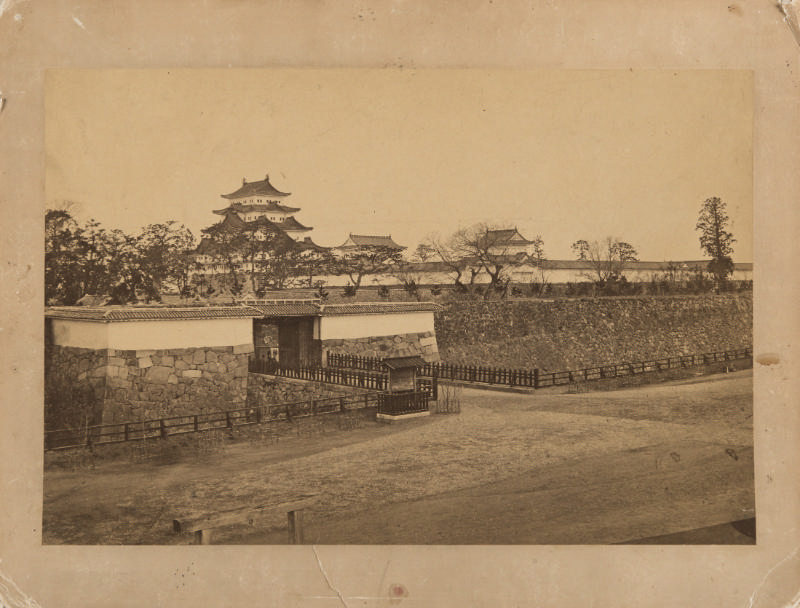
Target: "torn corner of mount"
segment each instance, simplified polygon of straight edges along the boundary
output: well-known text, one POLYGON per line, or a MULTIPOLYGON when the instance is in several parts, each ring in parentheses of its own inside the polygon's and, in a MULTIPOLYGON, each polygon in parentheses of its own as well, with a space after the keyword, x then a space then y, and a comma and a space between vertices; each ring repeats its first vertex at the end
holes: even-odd
POLYGON ((784 21, 786 22, 799 46, 800 44, 800 21, 798 18, 798 0, 780 0, 778 5, 784 16, 784 21))

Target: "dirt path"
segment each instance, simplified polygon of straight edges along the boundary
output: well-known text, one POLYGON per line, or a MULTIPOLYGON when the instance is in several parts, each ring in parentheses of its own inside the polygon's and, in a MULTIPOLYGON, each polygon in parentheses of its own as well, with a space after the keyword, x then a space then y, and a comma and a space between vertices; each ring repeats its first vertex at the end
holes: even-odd
MULTIPOLYGON (((686 382, 606 393, 522 395, 464 390, 460 416, 435 416, 392 426, 379 426, 307 439, 294 439, 269 446, 236 445, 205 463, 156 466, 115 463, 84 473, 45 472, 44 543, 186 543, 188 538, 170 533, 172 518, 292 499, 298 494, 318 493, 320 503, 307 515, 309 538, 317 542, 402 543, 613 542, 717 524, 734 511, 746 514, 726 521, 752 516, 753 501, 752 460, 752 373, 747 371, 716 377, 710 382, 686 382), (554 527, 553 512, 562 524, 554 527)), ((261 533, 245 526, 215 532, 216 542, 285 542, 285 516, 276 516, 261 533)))

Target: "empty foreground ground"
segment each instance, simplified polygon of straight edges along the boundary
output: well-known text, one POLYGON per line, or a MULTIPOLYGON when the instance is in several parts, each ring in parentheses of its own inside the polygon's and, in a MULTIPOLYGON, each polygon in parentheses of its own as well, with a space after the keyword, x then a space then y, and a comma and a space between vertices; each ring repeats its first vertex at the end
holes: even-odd
MULTIPOLYGON (((433 416, 389 425, 368 423, 364 428, 299 438, 292 434, 275 443, 235 443, 199 461, 190 457, 176 464, 133 464, 122 459, 77 472, 48 468, 44 476, 43 542, 83 544, 186 544, 192 535, 172 533, 172 519, 291 500, 301 495, 316 494, 317 505, 304 513, 306 542, 338 544, 582 544, 640 542, 754 543, 752 521, 754 510, 752 403, 752 371, 746 371, 611 392, 564 394, 543 391, 530 395, 463 389, 461 414, 433 416)), ((238 525, 214 530, 214 543, 286 543, 286 514, 278 514, 257 526, 238 525)))

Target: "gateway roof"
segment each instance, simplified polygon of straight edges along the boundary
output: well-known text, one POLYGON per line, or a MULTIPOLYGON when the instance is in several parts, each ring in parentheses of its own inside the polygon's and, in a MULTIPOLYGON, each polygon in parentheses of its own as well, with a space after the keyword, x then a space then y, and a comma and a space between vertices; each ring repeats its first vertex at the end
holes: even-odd
POLYGON ((345 243, 340 246, 341 248, 354 247, 365 247, 369 246, 378 247, 387 247, 393 249, 402 250, 407 248, 400 245, 392 240, 391 235, 385 236, 361 235, 355 235, 351 233, 345 243))
POLYGON ((246 318, 256 318, 262 316, 259 311, 249 307, 237 306, 177 308, 164 307, 109 306, 107 307, 52 307, 45 310, 45 317, 49 318, 79 320, 101 322, 143 321, 160 320, 194 320, 217 319, 246 318))
POLYGON ((298 300, 245 300, 241 305, 231 306, 207 306, 185 307, 151 306, 57 307, 45 308, 45 318, 105 322, 146 321, 157 320, 194 320, 273 317, 300 316, 331 316, 369 314, 392 314, 418 312, 437 312, 443 309, 440 305, 430 302, 359 303, 324 305, 317 299, 302 299, 298 300))

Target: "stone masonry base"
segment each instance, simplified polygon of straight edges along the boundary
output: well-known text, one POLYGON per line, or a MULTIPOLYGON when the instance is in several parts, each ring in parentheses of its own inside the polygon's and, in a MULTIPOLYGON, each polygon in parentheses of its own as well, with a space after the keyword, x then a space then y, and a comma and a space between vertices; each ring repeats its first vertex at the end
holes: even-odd
POLYGON ((439 353, 435 333, 431 331, 427 332, 381 336, 376 336, 353 339, 322 340, 323 360, 324 362, 325 352, 380 358, 399 356, 412 356, 417 355, 429 362, 436 362, 440 361, 439 353))

